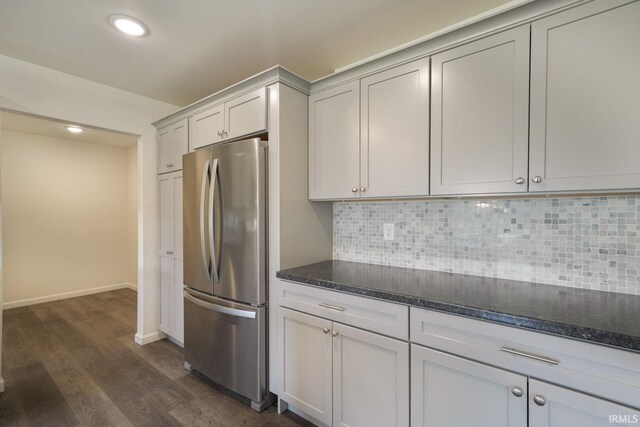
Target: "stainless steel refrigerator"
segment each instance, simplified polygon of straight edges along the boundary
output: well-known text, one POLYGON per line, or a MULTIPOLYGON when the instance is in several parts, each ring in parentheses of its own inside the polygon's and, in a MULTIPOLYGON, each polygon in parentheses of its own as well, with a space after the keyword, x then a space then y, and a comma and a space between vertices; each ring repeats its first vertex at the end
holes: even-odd
POLYGON ((183 156, 184 305, 185 321, 184 350, 186 367, 202 373, 215 382, 251 399, 253 409, 260 411, 270 403, 267 388, 267 305, 266 278, 267 269, 266 198, 266 143, 257 138, 199 149, 183 156))

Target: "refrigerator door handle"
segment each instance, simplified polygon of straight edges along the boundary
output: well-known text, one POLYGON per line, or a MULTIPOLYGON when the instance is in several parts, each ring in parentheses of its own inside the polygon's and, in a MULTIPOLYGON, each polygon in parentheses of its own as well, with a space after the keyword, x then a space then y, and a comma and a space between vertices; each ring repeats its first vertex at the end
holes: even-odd
POLYGON ((210 171, 210 160, 206 160, 202 178, 201 192, 200 211, 200 235, 201 251, 203 263, 206 273, 208 280, 211 280, 210 262, 207 258, 206 250, 205 229, 205 211, 206 191, 206 187, 207 179, 209 175, 210 171))
POLYGON ((209 233, 209 240, 211 259, 211 269, 214 282, 219 283, 218 257, 215 246, 214 212, 215 192, 218 185, 218 167, 219 163, 218 159, 214 159, 212 168, 211 169, 211 179, 209 193, 209 213, 208 217, 209 233))
POLYGON ((186 299, 194 304, 206 309, 233 316, 254 319, 256 318, 256 312, 231 308, 207 302, 195 297, 191 294, 185 290, 184 295, 185 299, 186 299))

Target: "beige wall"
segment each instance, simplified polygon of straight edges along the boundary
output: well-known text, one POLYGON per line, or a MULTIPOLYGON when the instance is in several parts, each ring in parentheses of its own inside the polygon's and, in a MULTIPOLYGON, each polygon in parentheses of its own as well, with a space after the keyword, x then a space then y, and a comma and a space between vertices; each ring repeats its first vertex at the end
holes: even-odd
POLYGON ((128 163, 128 181, 127 185, 128 189, 127 209, 128 241, 128 270, 127 277, 130 284, 137 286, 138 262, 138 244, 137 231, 138 217, 137 194, 137 173, 138 169, 137 164, 137 146, 127 149, 128 163))
POLYGON ((2 130, 0 166, 3 217, 2 226, 3 240, 4 306, 9 307, 30 302, 38 302, 53 296, 67 293, 76 294, 92 289, 127 283, 130 279, 131 257, 129 190, 131 163, 129 149, 12 131, 2 130))

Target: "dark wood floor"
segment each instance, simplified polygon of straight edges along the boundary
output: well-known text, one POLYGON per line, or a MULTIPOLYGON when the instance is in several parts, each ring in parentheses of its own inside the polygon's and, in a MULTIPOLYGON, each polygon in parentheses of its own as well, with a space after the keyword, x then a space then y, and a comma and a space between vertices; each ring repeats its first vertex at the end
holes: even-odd
POLYGON ((133 341, 136 325, 136 294, 129 289, 109 292, 4 311, 2 358, 2 375, 5 381, 5 392, 0 395, 0 426, 220 426, 288 426, 309 425, 305 421, 289 412, 277 416, 274 406, 259 414, 252 411, 246 404, 198 376, 184 370, 181 348, 166 340, 138 347, 133 341))

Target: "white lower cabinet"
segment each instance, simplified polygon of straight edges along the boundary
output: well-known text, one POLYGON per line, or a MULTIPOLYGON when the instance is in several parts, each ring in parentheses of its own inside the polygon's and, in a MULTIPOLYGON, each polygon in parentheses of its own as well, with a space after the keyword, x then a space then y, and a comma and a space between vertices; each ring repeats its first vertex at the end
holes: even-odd
POLYGON ((512 427, 516 426, 543 427, 601 427, 613 425, 640 425, 640 411, 567 388, 545 382, 449 354, 412 344, 411 349, 411 426, 492 427, 512 427))
POLYGON ((527 377, 448 354, 412 344, 411 349, 411 425, 430 427, 446 426, 457 427, 527 427, 527 377))
POLYGON ((280 280, 278 288, 278 348, 279 354, 278 385, 281 410, 290 406, 316 423, 324 426, 501 427, 602 427, 612 425, 640 425, 640 354, 451 314, 342 293, 280 280))
POLYGON ((332 418, 332 337, 330 333, 332 322, 328 320, 280 307, 279 314, 279 344, 281 351, 281 357, 279 370, 280 376, 280 398, 296 406, 301 410, 319 421, 329 425, 332 418))
POLYGON ((409 426, 409 343, 358 329, 317 317, 280 307, 279 312, 280 323, 279 342, 282 353, 280 371, 280 393, 279 398, 294 406, 323 424, 337 426, 409 426))
POLYGON ((576 391, 539 381, 530 379, 529 384, 529 427, 577 426, 584 427, 602 427, 614 425, 631 426, 640 424, 640 411, 631 409, 625 406, 587 395, 576 391))
POLYGON ((409 344, 405 342, 361 330, 334 322, 332 327, 333 343, 333 426, 409 426, 409 344))

